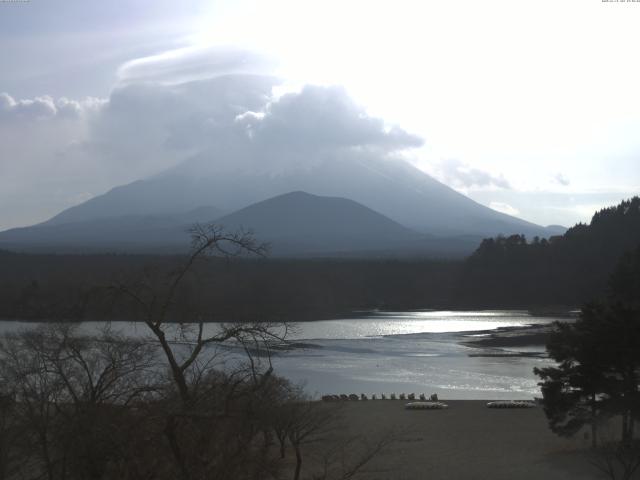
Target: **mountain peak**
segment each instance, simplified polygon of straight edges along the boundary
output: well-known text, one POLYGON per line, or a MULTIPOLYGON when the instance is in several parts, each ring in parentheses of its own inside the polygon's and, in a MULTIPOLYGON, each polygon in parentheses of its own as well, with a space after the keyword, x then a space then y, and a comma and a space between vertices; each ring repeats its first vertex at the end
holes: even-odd
POLYGON ((417 244, 422 236, 373 210, 352 200, 336 197, 319 196, 302 191, 292 191, 254 204, 219 219, 218 222, 230 230, 240 228, 251 229, 259 241, 266 241, 272 244, 272 253, 276 255, 306 255, 374 251, 388 251, 417 244))

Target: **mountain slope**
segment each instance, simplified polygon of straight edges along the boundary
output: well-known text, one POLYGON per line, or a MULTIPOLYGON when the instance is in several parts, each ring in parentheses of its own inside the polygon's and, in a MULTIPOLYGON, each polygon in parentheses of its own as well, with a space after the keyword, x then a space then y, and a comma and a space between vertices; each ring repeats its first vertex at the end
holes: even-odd
POLYGON ((545 228, 493 210, 479 204, 439 182, 406 162, 386 160, 359 155, 305 162, 279 170, 266 170, 255 166, 229 167, 233 162, 225 162, 226 167, 219 165, 210 154, 196 157, 178 166, 153 177, 115 188, 78 206, 63 211, 46 223, 57 224, 135 213, 157 215, 183 211, 201 205, 216 205, 228 211, 233 211, 259 201, 289 192, 299 190, 318 195, 348 198, 364 205, 407 227, 435 235, 471 235, 488 236, 500 234, 522 233, 528 235, 549 235, 545 228))
POLYGON ((322 197, 300 192, 292 192, 257 203, 221 218, 216 221, 232 231, 239 228, 252 229, 259 240, 271 242, 273 254, 300 254, 354 252, 414 248, 419 247, 424 236, 410 230, 380 214, 351 200, 334 197, 322 197))
POLYGON ((188 227, 197 222, 210 222, 221 216, 222 211, 214 207, 202 207, 172 215, 146 215, 136 214, 89 219, 66 223, 48 223, 0 232, 0 245, 15 250, 37 251, 80 252, 109 251, 146 252, 185 250, 189 244, 188 227))
MULTIPOLYGON (((302 192, 290 192, 249 206, 228 215, 215 219, 215 223, 222 225, 229 231, 241 229, 252 230, 257 240, 271 244, 270 256, 365 257, 405 257, 409 256, 460 257, 467 255, 479 244, 481 238, 470 236, 444 239, 416 232, 354 201, 342 198, 317 196, 302 192)), ((0 247, 21 251, 60 252, 99 252, 110 251, 134 253, 184 253, 189 247, 188 227, 197 221, 208 222, 215 211, 210 208, 202 208, 179 215, 169 216, 134 215, 93 219, 66 223, 51 223, 0 232, 0 247)))

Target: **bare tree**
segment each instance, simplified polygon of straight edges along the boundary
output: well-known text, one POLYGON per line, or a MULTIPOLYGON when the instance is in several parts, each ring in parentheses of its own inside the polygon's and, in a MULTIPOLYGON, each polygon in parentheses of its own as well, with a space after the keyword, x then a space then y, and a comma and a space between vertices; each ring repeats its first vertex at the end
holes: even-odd
POLYGON ((2 391, 0 394, 0 480, 5 480, 13 477, 19 470, 21 464, 21 460, 17 454, 15 446, 20 440, 21 432, 18 422, 16 422, 16 403, 13 394, 2 391))
POLYGON ((334 422, 337 408, 333 405, 328 405, 317 402, 310 401, 302 397, 285 404, 282 408, 286 410, 285 417, 289 419, 286 428, 287 437, 292 446, 295 453, 295 468, 293 478, 295 480, 299 480, 302 468, 303 456, 303 446, 306 444, 319 441, 322 437, 327 435, 334 426, 334 422))
POLYGON ((634 438, 622 440, 616 438, 610 423, 606 423, 601 426, 599 438, 599 445, 591 449, 587 454, 591 464, 612 480, 631 480, 640 468, 640 440, 634 438))
POLYGON ((243 255, 265 256, 268 245, 257 243, 251 232, 241 230, 235 233, 228 233, 219 225, 205 225, 196 224, 190 231, 192 242, 191 252, 183 264, 168 273, 160 286, 150 277, 132 284, 120 282, 113 288, 134 302, 140 313, 140 319, 148 328, 160 345, 169 367, 171 375, 183 404, 188 407, 193 401, 191 389, 195 383, 190 381, 190 374, 203 372, 200 355, 206 347, 234 340, 245 346, 251 344, 266 346, 269 340, 282 340, 287 331, 279 325, 261 322, 221 325, 220 329, 210 334, 205 333, 206 312, 191 312, 188 318, 174 317, 176 313, 173 309, 181 287, 200 261, 211 255, 229 259, 243 255), (172 340, 180 341, 181 348, 175 348, 175 344, 172 340))
POLYGON ((262 256, 266 254, 267 246, 256 241, 251 232, 243 231, 228 233, 219 225, 195 225, 190 231, 192 238, 191 252, 182 264, 163 275, 149 273, 137 282, 120 282, 112 289, 131 301, 138 308, 139 318, 146 326, 159 346, 167 363, 170 376, 178 398, 178 403, 167 402, 164 433, 180 477, 186 479, 205 477, 250 475, 246 468, 261 455, 250 456, 252 442, 257 434, 266 430, 258 428, 264 407, 258 400, 263 397, 273 376, 270 347, 273 342, 282 342, 286 336, 287 325, 259 321, 206 325, 211 313, 198 308, 197 302, 193 302, 185 309, 185 302, 177 302, 185 293, 185 287, 197 274, 199 266, 207 257, 214 256, 229 259, 245 255, 262 256), (216 364, 218 353, 223 346, 236 353, 235 362, 230 369, 216 364), (233 470, 234 465, 241 470, 233 470))
POLYGON ((15 400, 12 413, 23 434, 22 442, 17 442, 13 448, 20 450, 23 465, 37 478, 39 472, 50 480, 69 478, 100 478, 109 463, 114 461, 121 455, 126 443, 126 435, 122 434, 128 407, 133 402, 142 400, 158 387, 154 384, 153 346, 127 338, 106 329, 93 336, 79 335, 77 324, 53 324, 7 336, 0 341, 0 373, 10 394, 15 400))

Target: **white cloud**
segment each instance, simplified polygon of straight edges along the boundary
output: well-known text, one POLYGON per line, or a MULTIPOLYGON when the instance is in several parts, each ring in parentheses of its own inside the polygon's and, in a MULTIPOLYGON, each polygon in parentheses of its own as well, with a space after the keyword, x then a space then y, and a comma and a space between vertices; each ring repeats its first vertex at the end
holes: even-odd
POLYGON ((52 117, 57 114, 56 106, 53 100, 50 96, 40 96, 33 99, 28 99, 16 100, 7 93, 0 93, 0 113, 4 119, 16 118, 27 119, 42 119, 52 117))
POLYGON ((496 211, 510 215, 515 216, 519 215, 520 211, 506 203, 493 201, 489 203, 489 207, 496 211))
POLYGON ((178 84, 227 75, 259 75, 272 74, 275 70, 276 61, 266 55, 251 50, 230 46, 211 45, 207 46, 193 45, 174 49, 129 61, 120 66, 117 72, 118 81, 122 84, 147 82, 168 85, 178 84))
POLYGON ((306 85, 299 93, 288 93, 269 103, 262 112, 250 113, 237 117, 236 122, 243 127, 253 142, 263 147, 274 149, 290 149, 312 151, 341 148, 371 148, 386 151, 394 151, 423 146, 423 141, 420 137, 410 134, 396 126, 387 127, 381 119, 371 117, 349 97, 343 88, 334 86, 326 87, 306 85))
POLYGON ((435 176, 445 183, 455 188, 467 189, 472 188, 490 188, 509 189, 512 187, 503 175, 494 175, 486 171, 472 167, 456 159, 440 160, 432 169, 435 176))
POLYGON ((565 175, 561 173, 559 173, 554 176, 554 181, 559 184, 563 186, 567 186, 571 183, 570 182, 569 178, 565 175))
POLYGON ((56 100, 48 95, 39 96, 31 99, 16 99, 7 93, 3 91, 0 95, 0 120, 11 121, 18 121, 23 120, 27 121, 52 119, 53 117, 70 118, 78 117, 84 113, 96 109, 104 104, 104 100, 91 97, 78 101, 62 97, 56 100))

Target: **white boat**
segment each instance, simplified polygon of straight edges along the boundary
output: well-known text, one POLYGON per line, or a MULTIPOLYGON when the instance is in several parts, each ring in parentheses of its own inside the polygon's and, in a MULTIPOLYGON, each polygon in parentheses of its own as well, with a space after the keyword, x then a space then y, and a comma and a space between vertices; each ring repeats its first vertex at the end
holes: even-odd
POLYGON ((509 400, 507 401, 496 401, 488 402, 487 405, 488 408, 533 408, 537 405, 532 401, 521 400, 509 400))
POLYGON ((410 402, 405 404, 405 408, 411 410, 423 410, 440 409, 444 409, 448 408, 448 405, 442 402, 430 401, 419 401, 415 402, 410 402))

